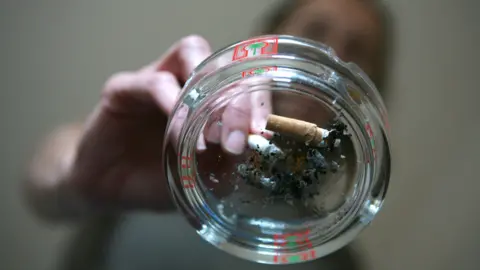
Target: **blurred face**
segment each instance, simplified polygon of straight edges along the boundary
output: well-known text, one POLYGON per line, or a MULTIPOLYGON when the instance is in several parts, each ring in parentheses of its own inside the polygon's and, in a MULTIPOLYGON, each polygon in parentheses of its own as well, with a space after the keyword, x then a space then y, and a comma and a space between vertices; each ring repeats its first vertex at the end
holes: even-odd
POLYGON ((279 27, 279 32, 286 34, 312 39, 326 44, 333 48, 342 60, 355 63, 361 67, 369 76, 373 77, 378 71, 382 37, 379 16, 369 2, 371 0, 295 0, 302 2, 289 18, 279 27))
MULTIPOLYGON (((376 0, 291 0, 300 2, 298 6, 293 12, 274 32, 308 38, 324 43, 333 48, 342 60, 355 63, 374 80, 381 72, 381 64, 382 27, 379 15, 370 1, 376 0)), ((321 126, 332 116, 317 103, 308 98, 284 94, 275 94, 274 111, 284 116, 296 118, 311 122, 321 126), (301 106, 291 106, 291 104, 301 104, 301 106), (318 112, 313 114, 310 112, 318 112)))

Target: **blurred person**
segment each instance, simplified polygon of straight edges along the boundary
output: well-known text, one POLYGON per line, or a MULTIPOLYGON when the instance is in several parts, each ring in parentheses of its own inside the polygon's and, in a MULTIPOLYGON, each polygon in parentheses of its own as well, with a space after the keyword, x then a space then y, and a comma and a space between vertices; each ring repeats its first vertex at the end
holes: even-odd
MULTIPOLYGON (((160 213, 174 209, 166 184, 166 180, 163 172, 161 151, 167 120, 183 84, 195 67, 211 54, 208 41, 199 36, 192 35, 175 42, 163 56, 138 70, 118 73, 112 76, 105 84, 100 101, 85 123, 76 123, 63 126, 49 136, 34 157, 25 186, 26 196, 34 212, 42 218, 52 221, 80 221, 89 217, 111 213, 121 213, 127 210, 149 210, 160 213)), ((298 0, 281 2, 272 9, 262 29, 257 29, 254 34, 287 34, 316 40, 331 46, 342 60, 355 62, 366 72, 382 92, 385 80, 390 36, 387 13, 379 3, 373 0, 298 0)), ((218 142, 230 153, 239 154, 245 146, 245 134, 228 132, 236 129, 247 130, 247 124, 233 121, 230 127, 224 135, 221 131, 216 138, 206 137, 204 141, 200 140, 198 146, 199 150, 205 149, 208 142, 218 142)), ((334 269, 354 269, 355 265, 351 254, 340 258, 334 269)), ((114 221, 103 222, 104 230, 114 230, 114 221)), ((260 119, 267 111, 251 117, 260 119)), ((295 267, 313 266, 314 262, 295 267)), ((256 265, 260 269, 267 266, 256 265)))

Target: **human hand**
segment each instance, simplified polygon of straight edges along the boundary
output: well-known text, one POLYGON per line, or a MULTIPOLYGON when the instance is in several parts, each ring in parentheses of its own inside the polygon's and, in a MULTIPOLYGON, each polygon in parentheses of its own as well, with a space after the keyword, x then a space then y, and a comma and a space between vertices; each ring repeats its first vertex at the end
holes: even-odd
POLYGON ((114 208, 132 208, 143 207, 160 209, 169 206, 170 199, 165 187, 162 166, 162 152, 165 130, 169 116, 174 106, 183 84, 197 65, 210 55, 210 46, 206 40, 197 36, 190 36, 178 41, 158 60, 136 71, 117 73, 107 81, 103 90, 101 100, 87 120, 84 132, 77 150, 76 158, 72 167, 69 182, 89 201, 102 206, 110 206, 114 208))
MULTIPOLYGON (((69 177, 71 184, 80 191, 85 198, 96 205, 117 208, 144 208, 160 210, 171 206, 162 163, 162 152, 166 125, 181 90, 182 83, 186 81, 194 68, 210 54, 210 47, 207 41, 200 37, 194 36, 185 38, 173 45, 161 59, 137 71, 119 73, 108 80, 103 91, 101 100, 87 121, 69 177)), ((241 94, 221 110, 220 116, 224 124, 220 126, 208 124, 198 141, 197 150, 202 153, 208 145, 213 148, 218 146, 225 152, 235 155, 240 154, 245 147, 249 131, 262 125, 271 109, 268 92, 257 92, 250 94, 241 94)), ((181 125, 179 118, 173 121, 173 129, 181 125)))

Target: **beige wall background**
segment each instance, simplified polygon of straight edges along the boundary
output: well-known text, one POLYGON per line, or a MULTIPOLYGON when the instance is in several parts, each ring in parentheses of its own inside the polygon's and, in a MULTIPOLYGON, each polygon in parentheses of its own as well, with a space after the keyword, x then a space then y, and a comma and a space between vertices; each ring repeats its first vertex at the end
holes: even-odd
MULTIPOLYGON (((248 0, 238 1, 206 0, 199 1, 121 0, 84 1, 64 0, 7 0, 0 3, 1 114, 0 193, 0 270, 59 269, 76 228, 50 226, 41 223, 27 212, 19 196, 18 187, 23 167, 39 138, 59 124, 81 118, 93 107, 98 98, 100 88, 107 77, 117 71, 136 68, 159 56, 174 41, 190 33, 201 34, 211 41, 214 48, 247 37, 255 25, 255 19, 275 0, 263 1, 248 0)), ((389 0, 389 4, 395 17, 398 30, 396 60, 392 70, 391 91, 388 104, 390 110, 394 149, 394 172, 390 191, 384 209, 371 227, 361 235, 354 248, 369 269, 408 270, 480 269, 480 209, 480 178, 476 173, 480 163, 480 145, 476 139, 480 133, 478 72, 480 32, 478 14, 480 2, 463 0, 389 0)), ((106 252, 108 269, 150 269, 156 263, 172 269, 188 269, 182 256, 196 256, 183 253, 174 264, 158 261, 159 241, 169 245, 191 235, 177 216, 161 218, 144 214, 128 216, 114 234, 114 242, 106 252), (159 234, 161 223, 170 228, 172 236, 164 240, 159 234), (140 252, 137 245, 144 245, 140 252)), ((198 242, 199 253, 212 251, 198 242)), ((75 269, 97 269, 80 266, 83 260, 79 259, 75 269)), ((211 264, 208 269, 217 269, 211 264)))

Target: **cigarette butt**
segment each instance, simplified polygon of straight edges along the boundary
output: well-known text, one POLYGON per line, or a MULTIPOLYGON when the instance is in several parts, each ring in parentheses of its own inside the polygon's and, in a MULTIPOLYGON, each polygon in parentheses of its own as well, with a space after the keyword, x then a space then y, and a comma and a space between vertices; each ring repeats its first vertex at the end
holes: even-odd
POLYGON ((284 117, 272 114, 268 116, 267 122, 266 129, 293 137, 298 140, 300 140, 308 144, 320 144, 328 135, 328 130, 323 129, 312 123, 292 118, 284 117))
POLYGON ((270 146, 270 141, 263 137, 259 135, 254 135, 256 134, 252 135, 249 135, 248 138, 248 144, 251 149, 256 149, 263 152, 264 151, 270 146))
POLYGON ((277 154, 283 154, 281 150, 267 139, 262 136, 258 135, 249 135, 248 138, 248 144, 251 149, 256 150, 262 153, 267 155, 272 153, 277 154))

